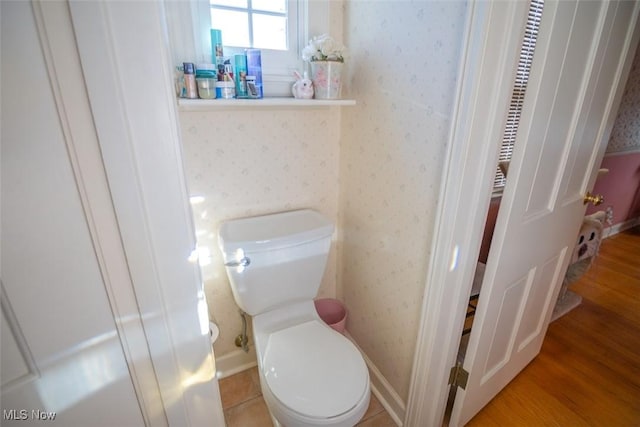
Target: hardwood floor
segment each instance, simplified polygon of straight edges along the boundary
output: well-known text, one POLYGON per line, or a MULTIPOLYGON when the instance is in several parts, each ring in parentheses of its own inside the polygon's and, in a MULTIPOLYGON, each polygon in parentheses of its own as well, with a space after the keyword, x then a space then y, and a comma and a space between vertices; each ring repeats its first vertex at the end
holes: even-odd
POLYGON ((470 426, 640 426, 640 226, 607 239, 602 243, 599 256, 589 271, 569 288, 583 297, 582 304, 550 325, 540 354, 467 425, 470 426))

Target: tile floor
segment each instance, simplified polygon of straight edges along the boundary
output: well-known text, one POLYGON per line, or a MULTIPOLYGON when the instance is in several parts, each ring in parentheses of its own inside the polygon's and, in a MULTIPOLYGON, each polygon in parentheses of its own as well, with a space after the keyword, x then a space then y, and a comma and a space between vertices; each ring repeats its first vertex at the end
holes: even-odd
MULTIPOLYGON (((257 367, 256 367, 223 379, 219 381, 222 401, 227 427, 272 427, 268 410, 261 394, 257 367)), ((358 426, 363 427, 396 427, 396 424, 372 393, 369 407, 358 426)))

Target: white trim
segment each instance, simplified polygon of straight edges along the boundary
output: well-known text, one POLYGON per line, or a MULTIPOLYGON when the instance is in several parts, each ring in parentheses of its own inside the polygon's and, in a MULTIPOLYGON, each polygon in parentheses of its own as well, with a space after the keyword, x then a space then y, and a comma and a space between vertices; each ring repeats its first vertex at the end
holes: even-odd
POLYGON ((159 2, 70 2, 70 8, 87 90, 117 219, 149 350, 153 363, 169 425, 192 426, 225 424, 209 336, 209 324, 202 282, 197 265, 188 262, 189 255, 196 246, 184 175, 172 75, 166 42, 163 4, 159 2), (146 72, 140 72, 140 64, 144 64, 146 72))
POLYGON ((448 377, 450 368, 455 364, 466 309, 492 191, 492 179, 511 93, 513 78, 517 65, 520 38, 512 35, 522 33, 526 21, 528 4, 524 2, 471 2, 468 11, 465 46, 458 79, 457 101, 454 110, 447 159, 438 212, 413 366, 412 379, 404 424, 410 426, 442 426, 448 395, 448 377))
POLYGON ((357 343, 349 333, 345 331, 344 335, 354 344, 361 354, 369 370, 371 391, 376 397, 393 420, 398 426, 402 427, 406 409, 402 399, 363 350, 359 347, 357 343))
POLYGON ((402 427, 405 414, 405 407, 399 396, 388 382, 367 356, 363 352, 363 357, 369 369, 370 377, 370 386, 372 392, 376 397, 397 426, 402 427))
POLYGON ((63 2, 33 1, 33 11, 62 130, 65 136, 66 147, 102 277, 122 348, 144 421, 147 425, 158 426, 167 424, 159 389, 145 337, 141 318, 133 288, 107 181, 85 87, 77 82, 84 80, 70 19, 68 5, 63 2))
POLYGON ((627 155, 632 154, 640 154, 640 147, 633 147, 625 150, 609 152, 605 152, 604 157, 610 157, 627 155))
POLYGON ((608 238, 632 228, 640 225, 640 217, 636 217, 611 226, 603 229, 603 237, 608 238))
POLYGON ((250 344, 249 353, 239 349, 215 358, 216 369, 216 375, 218 379, 222 379, 254 367, 257 366, 257 359, 254 346, 250 344))

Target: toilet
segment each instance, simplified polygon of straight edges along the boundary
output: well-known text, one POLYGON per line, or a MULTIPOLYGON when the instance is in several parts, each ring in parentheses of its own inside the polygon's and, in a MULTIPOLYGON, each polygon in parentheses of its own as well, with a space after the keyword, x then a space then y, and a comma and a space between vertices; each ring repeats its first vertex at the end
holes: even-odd
POLYGON ((369 405, 370 389, 368 370, 361 354, 351 341, 324 323, 317 314, 314 303, 326 265, 334 227, 332 223, 316 211, 306 209, 227 221, 222 224, 219 233, 219 242, 235 301, 241 309, 252 316, 254 336, 262 393, 275 426, 294 427, 301 426, 322 426, 351 427, 361 419, 369 405))

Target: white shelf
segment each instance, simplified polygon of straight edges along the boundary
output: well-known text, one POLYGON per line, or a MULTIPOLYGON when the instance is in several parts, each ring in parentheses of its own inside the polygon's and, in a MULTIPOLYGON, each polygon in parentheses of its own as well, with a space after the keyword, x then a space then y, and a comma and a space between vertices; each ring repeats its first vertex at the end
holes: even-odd
POLYGON ((186 99, 182 98, 178 99, 178 103, 179 111, 213 111, 219 109, 239 108, 244 109, 269 107, 274 108, 281 108, 300 107, 309 108, 341 106, 351 106, 356 105, 356 101, 350 99, 328 100, 306 99, 284 98, 286 97, 276 98, 267 97, 260 99, 213 99, 209 100, 203 99, 186 99))

